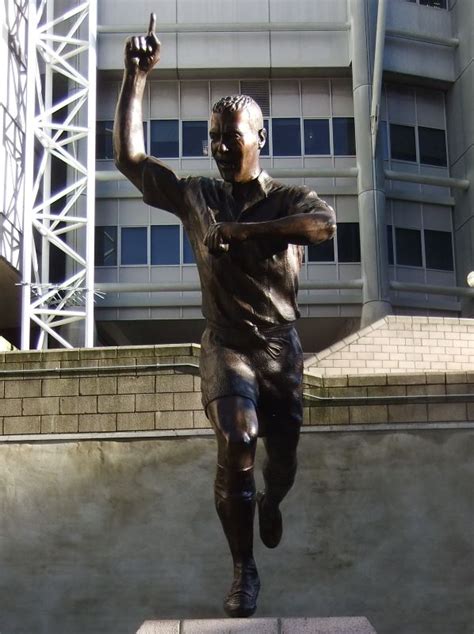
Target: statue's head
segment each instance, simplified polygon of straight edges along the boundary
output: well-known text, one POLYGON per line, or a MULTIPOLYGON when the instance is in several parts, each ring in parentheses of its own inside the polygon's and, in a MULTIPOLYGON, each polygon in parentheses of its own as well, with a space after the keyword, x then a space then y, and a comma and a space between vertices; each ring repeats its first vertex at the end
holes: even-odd
POLYGON ((222 98, 214 104, 212 110, 210 128, 211 151, 222 177, 225 181, 243 183, 254 179, 260 174, 259 154, 266 141, 266 131, 263 124, 263 118, 261 110, 257 103, 250 97, 245 95, 235 95, 222 98))

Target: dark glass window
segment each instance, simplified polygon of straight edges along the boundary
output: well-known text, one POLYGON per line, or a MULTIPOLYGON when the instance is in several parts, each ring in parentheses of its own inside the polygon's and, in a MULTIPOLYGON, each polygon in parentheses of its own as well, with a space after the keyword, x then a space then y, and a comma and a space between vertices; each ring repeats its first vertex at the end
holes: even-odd
POLYGON ((113 159, 113 142, 112 138, 113 128, 113 121, 97 121, 96 126, 96 159, 113 159))
POLYGON ((331 239, 316 245, 308 245, 308 262, 334 262, 334 240, 331 239))
POLYGON ((393 229, 392 225, 387 225, 386 230, 387 228, 387 243, 388 261, 389 265, 393 265, 394 263, 393 237, 393 229))
POLYGON ((148 127, 147 122, 143 122, 143 132, 144 138, 145 152, 149 153, 148 152, 148 144, 147 129, 148 127))
POLYGON ((95 226, 95 266, 117 266, 117 226, 95 226))
POLYGON ((338 223, 337 228, 338 260, 340 262, 360 262, 361 257, 360 244, 359 223, 338 223))
POLYGON ((426 268, 454 271, 452 244, 452 234, 449 232, 433 230, 425 230, 424 233, 425 246, 426 268))
POLYGON ((420 230, 399 228, 395 228, 396 255, 397 265, 403 265, 421 267, 422 263, 421 238, 421 234, 420 230))
POLYGON ((208 156, 208 126, 207 121, 182 121, 182 155, 185 157, 199 157, 208 156))
POLYGON ((270 154, 270 132, 268 119, 264 119, 264 127, 267 133, 267 137, 266 142, 264 146, 261 150, 260 154, 262 157, 271 155, 270 154))
POLYGON ((432 7, 445 9, 447 8, 446 1, 447 0, 419 0, 419 4, 423 6, 428 6, 432 7))
POLYGON ((151 154, 158 157, 167 158, 174 158, 179 157, 179 135, 178 120, 155 120, 150 122, 150 126, 151 154))
POLYGON ((273 156, 301 156, 300 119, 296 118, 272 118, 272 125, 273 156))
POLYGON ((121 265, 140 265, 147 264, 147 227, 127 227, 121 229, 121 265))
POLYGON ((338 117, 332 119, 333 132, 334 155, 356 155, 355 140, 354 118, 338 117))
POLYGON ((195 260, 194 253, 191 244, 187 235, 183 228, 183 264, 194 264, 195 260))
POLYGON ((382 151, 382 157, 384 160, 388 160, 389 156, 388 142, 387 121, 381 121, 379 126, 379 130, 380 140, 382 151))
POLYGON ((325 119, 304 119, 304 139, 305 155, 330 155, 329 120, 325 119))
POLYGON ((415 131, 414 127, 396 124, 390 124, 391 159, 411 161, 416 161, 416 154, 415 131))
MULTIPOLYGON (((96 126, 96 159, 114 159, 113 150, 113 121, 97 121, 96 126)), ((143 129, 145 148, 147 148, 147 123, 143 122, 143 129)))
POLYGON ((439 166, 447 166, 445 130, 423 127, 418 127, 419 142, 420 162, 427 164, 439 166))
POLYGON ((179 225, 157 225, 151 227, 151 265, 171 265, 180 263, 180 229, 179 225))

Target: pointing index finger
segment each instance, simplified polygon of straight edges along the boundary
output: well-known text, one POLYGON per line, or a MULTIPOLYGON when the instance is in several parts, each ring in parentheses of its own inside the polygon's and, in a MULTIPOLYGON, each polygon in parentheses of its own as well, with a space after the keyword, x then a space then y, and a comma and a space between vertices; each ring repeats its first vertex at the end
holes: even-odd
POLYGON ((150 16, 150 20, 148 30, 148 35, 152 35, 155 34, 156 22, 156 15, 155 13, 151 13, 150 16))

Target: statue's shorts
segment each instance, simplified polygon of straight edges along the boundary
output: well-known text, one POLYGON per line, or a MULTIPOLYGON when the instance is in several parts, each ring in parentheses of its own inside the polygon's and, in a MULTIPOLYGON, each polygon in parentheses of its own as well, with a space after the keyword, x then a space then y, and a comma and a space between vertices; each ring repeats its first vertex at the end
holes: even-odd
POLYGON ((303 410, 302 397, 303 353, 296 329, 292 326, 265 332, 269 344, 275 343, 279 352, 273 355, 264 347, 253 342, 240 334, 209 327, 203 333, 200 363, 202 398, 204 408, 215 399, 228 396, 240 396, 250 399, 255 405, 259 423, 259 436, 275 433, 286 433, 298 430, 302 423, 303 410))

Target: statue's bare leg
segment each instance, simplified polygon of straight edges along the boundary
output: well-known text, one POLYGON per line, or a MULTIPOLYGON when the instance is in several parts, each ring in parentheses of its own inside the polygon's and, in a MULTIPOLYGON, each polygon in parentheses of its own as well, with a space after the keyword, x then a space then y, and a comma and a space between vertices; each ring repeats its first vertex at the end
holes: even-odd
POLYGON ((232 585, 224 601, 224 609, 230 617, 247 617, 255 612, 257 598, 260 586, 259 578, 253 555, 253 529, 255 506, 254 462, 258 430, 258 422, 254 404, 250 399, 237 396, 229 396, 215 399, 207 406, 207 413, 216 433, 218 445, 218 456, 215 486, 215 499, 216 509, 224 530, 232 555, 234 567, 234 577, 232 585))

